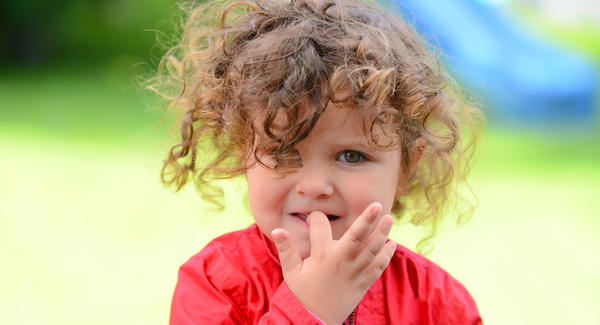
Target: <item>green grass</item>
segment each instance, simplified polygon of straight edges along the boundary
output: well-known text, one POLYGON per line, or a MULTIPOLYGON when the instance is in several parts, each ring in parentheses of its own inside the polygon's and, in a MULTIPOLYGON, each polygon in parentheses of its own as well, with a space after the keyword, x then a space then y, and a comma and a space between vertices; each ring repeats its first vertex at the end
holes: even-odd
MULTIPOLYGON (((175 195, 160 185, 158 175, 168 141, 163 140, 164 129, 158 121, 159 112, 149 112, 122 66, 91 69, 3 72, 0 77, 0 226, 2 233, 0 240, 4 259, 0 281, 0 324, 166 324, 178 266, 215 236, 251 224, 251 219, 243 207, 243 183, 227 182, 227 209, 221 213, 211 212, 190 187, 175 195)), ((483 134, 472 183, 480 202, 472 221, 459 227, 444 226, 435 242, 436 249, 430 256, 464 283, 476 299, 486 324, 537 324, 600 323, 600 281, 597 276, 600 271, 600 149, 597 130, 578 136, 547 135, 507 129, 492 129, 483 134)), ((413 248, 420 232, 409 226, 400 226, 394 229, 393 238, 413 248)))

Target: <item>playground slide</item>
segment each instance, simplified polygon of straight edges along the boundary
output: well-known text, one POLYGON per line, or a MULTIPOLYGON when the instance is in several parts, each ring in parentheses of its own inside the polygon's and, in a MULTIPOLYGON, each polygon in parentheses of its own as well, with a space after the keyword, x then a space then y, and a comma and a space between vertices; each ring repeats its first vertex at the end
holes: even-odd
POLYGON ((392 0, 397 9, 430 43, 441 48, 445 55, 449 69, 468 90, 483 102, 486 115, 493 120, 541 124, 549 124, 567 121, 579 125, 592 122, 595 106, 597 82, 593 67, 583 59, 574 54, 536 38, 518 27, 515 21, 494 6, 475 0, 392 0))

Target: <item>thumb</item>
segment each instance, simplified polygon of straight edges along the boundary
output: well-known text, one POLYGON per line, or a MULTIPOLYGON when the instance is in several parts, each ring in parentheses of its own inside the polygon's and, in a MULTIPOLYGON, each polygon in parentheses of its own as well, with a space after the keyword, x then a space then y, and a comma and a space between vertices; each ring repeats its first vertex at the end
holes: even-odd
POLYGON ((291 239, 289 234, 285 229, 277 228, 272 231, 271 235, 276 245, 278 252, 284 277, 291 272, 292 272, 300 266, 301 266, 302 260, 299 252, 297 248, 291 239))

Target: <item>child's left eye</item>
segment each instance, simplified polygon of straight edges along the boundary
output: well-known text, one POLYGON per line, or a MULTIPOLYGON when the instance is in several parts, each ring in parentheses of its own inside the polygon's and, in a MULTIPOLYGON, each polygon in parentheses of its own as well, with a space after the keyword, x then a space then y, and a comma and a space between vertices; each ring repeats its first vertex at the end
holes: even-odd
POLYGON ((349 163, 358 163, 363 161, 367 158, 360 152, 353 150, 346 150, 339 154, 337 158, 338 160, 349 163))

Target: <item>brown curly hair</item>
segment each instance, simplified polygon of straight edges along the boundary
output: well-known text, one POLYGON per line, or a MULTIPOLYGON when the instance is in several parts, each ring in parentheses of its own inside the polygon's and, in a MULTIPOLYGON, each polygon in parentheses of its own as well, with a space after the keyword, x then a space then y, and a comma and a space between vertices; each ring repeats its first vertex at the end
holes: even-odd
POLYGON ((162 182, 179 190, 192 178, 202 197, 219 205, 223 190, 213 180, 230 178, 246 173, 247 161, 267 155, 275 161, 274 170, 281 172, 301 166, 301 159, 295 146, 307 136, 330 103, 358 110, 364 121, 364 132, 371 144, 384 148, 399 146, 403 157, 401 170, 407 172, 409 153, 414 152, 417 139, 425 142, 424 151, 417 168, 404 186, 405 192, 394 204, 392 211, 397 217, 409 211, 413 225, 430 225, 429 234, 418 245, 420 252, 435 234, 441 217, 451 210, 462 220, 475 205, 460 195, 458 185, 463 182, 468 172, 481 115, 478 110, 463 99, 438 59, 412 28, 397 16, 364 2, 340 0, 255 0, 226 3, 213 2, 202 5, 188 4, 180 40, 161 60, 156 77, 149 80, 149 88, 168 100, 168 105, 180 118, 181 142, 171 148, 161 172, 162 182), (262 125, 254 125, 257 112, 265 117, 262 125), (282 125, 273 123, 276 119, 285 121, 282 125), (259 134, 267 140, 257 141, 259 134))

